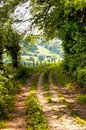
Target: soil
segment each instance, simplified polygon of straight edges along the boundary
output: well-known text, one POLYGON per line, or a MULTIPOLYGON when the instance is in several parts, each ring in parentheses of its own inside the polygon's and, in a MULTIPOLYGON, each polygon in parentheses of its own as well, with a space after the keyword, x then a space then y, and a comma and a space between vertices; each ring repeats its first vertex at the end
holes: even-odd
POLYGON ((22 88, 19 95, 18 94, 17 99, 15 107, 15 111, 13 113, 12 119, 11 119, 6 123, 6 125, 7 123, 6 128, 0 130, 26 130, 26 106, 25 102, 27 98, 29 90, 30 83, 29 80, 23 88, 22 86, 22 88))
MULTIPOLYGON (((42 80, 44 73, 42 73, 39 78, 38 85, 37 94, 39 101, 39 102, 41 105, 43 109, 44 114, 48 121, 49 125, 49 130, 86 130, 86 124, 82 125, 77 123, 76 120, 76 118, 71 115, 71 111, 72 113, 71 109, 68 108, 64 101, 61 100, 59 96, 61 94, 57 87, 57 86, 54 85, 51 78, 49 79, 50 85, 50 90, 49 92, 51 96, 52 101, 53 102, 49 103, 45 96, 45 92, 46 93, 43 89, 42 80)), ((68 100, 70 99, 67 96, 68 100)))

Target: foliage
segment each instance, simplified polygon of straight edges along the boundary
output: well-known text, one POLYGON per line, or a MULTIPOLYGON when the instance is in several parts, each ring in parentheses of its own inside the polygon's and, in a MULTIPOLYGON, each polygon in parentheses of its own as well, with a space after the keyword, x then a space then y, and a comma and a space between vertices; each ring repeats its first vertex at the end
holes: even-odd
POLYGON ((5 122, 0 120, 0 129, 3 128, 5 128, 5 122))
POLYGON ((84 125, 85 123, 85 121, 79 117, 77 115, 76 120, 76 122, 81 125, 84 125))
POLYGON ((44 61, 44 55, 38 55, 39 62, 40 61, 44 61))
POLYGON ((0 118, 7 118, 8 114, 12 109, 14 107, 12 107, 14 103, 14 97, 17 87, 16 89, 17 85, 15 86, 14 87, 14 82, 12 78, 14 77, 11 75, 7 76, 9 77, 4 76, 4 72, 2 71, 0 71, 0 118))
POLYGON ((45 69, 45 72, 43 78, 43 85, 44 91, 48 91, 47 92, 50 90, 49 85, 49 71, 51 70, 45 69))
MULTIPOLYGON (((20 74, 22 69, 23 68, 24 71, 24 68, 22 67, 19 67, 21 68, 20 71, 16 69, 12 68, 14 67, 8 66, 4 66, 4 69, 2 70, 0 70, 0 119, 10 118, 9 117, 9 116, 11 113, 13 109, 15 102, 16 98, 15 95, 19 92, 22 85, 25 81, 24 77, 26 76, 26 69, 27 69, 27 73, 28 71, 28 70, 26 67, 25 70, 25 74, 24 72, 25 76, 24 74, 21 78, 20 74), (22 82, 21 80, 22 77, 22 82)), ((31 76, 30 74, 29 76, 31 76)))
POLYGON ((10 54, 12 58, 13 67, 18 67, 19 52, 20 49, 19 44, 21 37, 22 36, 13 29, 11 24, 10 23, 9 21, 8 23, 5 24, 7 25, 4 25, 0 33, 1 33, 0 37, 1 35, 0 43, 2 46, 2 48, 0 48, 1 56, 1 62, 2 60, 2 55, 4 50, 6 49, 9 55, 10 54), (10 36, 9 34, 10 32, 10 36))
POLYGON ((78 68, 77 71, 77 79, 80 84, 86 86, 86 67, 84 68, 78 68))
POLYGON ((37 40, 39 37, 39 35, 37 35, 30 33, 30 34, 26 36, 24 40, 25 42, 29 42, 31 45, 37 42, 37 40))
POLYGON ((76 82, 71 78, 70 73, 66 72, 64 69, 64 63, 62 62, 58 62, 58 63, 53 66, 52 65, 51 72, 50 73, 52 78, 55 82, 57 84, 63 85, 65 87, 72 90, 72 88, 73 90, 76 85, 76 82))
POLYGON ((38 105, 38 101, 36 95, 34 91, 33 91, 31 92, 30 92, 27 103, 28 107, 27 111, 28 115, 27 114, 28 122, 28 130, 31 129, 31 130, 35 129, 33 130, 38 130, 39 128, 39 130, 43 129, 48 130, 48 125, 46 120, 43 115, 43 112, 39 104, 38 105))
POLYGON ((45 70, 43 78, 43 82, 44 84, 48 84, 49 82, 49 77, 50 71, 52 67, 52 64, 46 64, 45 70))
MULTIPOLYGON (((31 0, 31 4, 32 8, 31 7, 31 12, 33 16, 32 24, 38 26, 38 28, 43 30, 45 37, 49 38, 47 39, 52 39, 59 36, 62 40, 62 45, 64 49, 65 55, 65 69, 66 67, 67 71, 70 71, 72 76, 74 77, 78 67, 84 68, 86 65, 86 27, 86 1, 84 0, 62 0, 48 0, 44 1, 38 0, 31 0)), ((85 74, 84 71, 83 73, 85 74)), ((84 84, 83 82, 82 84, 84 84)))
POLYGON ((4 50, 7 49, 7 50, 11 56, 12 58, 13 66, 16 67, 18 66, 18 59, 20 47, 19 48, 20 34, 17 32, 16 32, 12 26, 13 26, 12 23, 13 25, 13 20, 11 16, 13 16, 10 14, 12 14, 15 8, 18 4, 22 2, 21 0, 14 0, 16 1, 10 0, 8 0, 4 1, 6 0, 1 0, 0 3, 0 12, 1 10, 0 17, 0 68, 2 67, 3 59, 2 55, 4 50))
POLYGON ((78 95, 77 97, 77 101, 82 104, 86 104, 86 94, 82 94, 84 95, 78 95))
POLYGON ((16 74, 17 72, 16 78, 22 81, 23 80, 25 80, 31 77, 33 73, 34 69, 31 67, 25 67, 20 65, 19 68, 18 67, 16 74))

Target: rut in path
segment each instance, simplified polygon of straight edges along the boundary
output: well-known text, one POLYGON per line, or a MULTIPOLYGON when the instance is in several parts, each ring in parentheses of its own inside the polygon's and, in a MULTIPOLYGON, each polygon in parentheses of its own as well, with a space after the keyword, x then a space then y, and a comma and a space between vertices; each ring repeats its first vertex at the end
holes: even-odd
POLYGON ((60 129, 57 124, 58 124, 58 122, 56 118, 57 118, 55 114, 54 113, 53 109, 52 108, 48 103, 48 102, 44 96, 44 93, 46 92, 43 91, 42 80, 44 73, 42 73, 39 78, 38 85, 37 94, 40 104, 43 108, 44 115, 45 115, 48 120, 49 125, 49 129, 52 130, 66 130, 64 129, 60 126, 60 129))
POLYGON ((58 96, 62 94, 60 93, 59 92, 58 87, 54 85, 52 80, 53 79, 49 78, 50 86, 50 93, 52 97, 52 101, 54 102, 53 105, 53 110, 56 112, 58 121, 58 126, 59 124, 65 128, 65 130, 86 130, 86 123, 82 125, 80 125, 76 122, 76 118, 71 115, 72 113, 72 108, 68 107, 66 103, 65 105, 65 102, 61 101, 61 98, 58 96))
POLYGON ((7 124, 6 128, 0 130, 26 130, 26 120, 25 122, 26 114, 26 108, 25 101, 28 95, 28 93, 29 89, 28 91, 29 87, 27 86, 30 86, 30 82, 28 81, 26 85, 23 87, 22 88, 20 93, 17 98, 15 109, 14 113, 13 114, 13 118, 7 122, 7 124))
POLYGON ((52 105, 49 104, 47 100, 44 96, 45 92, 44 92, 42 84, 42 80, 44 73, 42 73, 39 78, 38 84, 37 95, 40 103, 43 109, 44 114, 48 120, 49 126, 49 130, 86 130, 86 125, 83 127, 76 123, 74 119, 75 118, 72 118, 70 114, 70 110, 66 108, 66 105, 62 102, 61 101, 59 98, 59 94, 57 90, 56 91, 56 87, 53 84, 51 78, 50 81, 50 92, 52 99, 52 103, 53 101, 52 105))

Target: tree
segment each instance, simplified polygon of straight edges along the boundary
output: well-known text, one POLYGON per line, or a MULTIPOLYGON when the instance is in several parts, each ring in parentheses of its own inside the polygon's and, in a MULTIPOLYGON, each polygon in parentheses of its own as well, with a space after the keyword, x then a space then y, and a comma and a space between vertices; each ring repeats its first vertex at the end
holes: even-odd
POLYGON ((4 50, 5 48, 10 55, 11 55, 12 59, 13 67, 17 67, 18 65, 18 61, 19 51, 20 49, 19 44, 21 37, 22 36, 13 29, 11 24, 9 22, 7 25, 7 22, 5 26, 4 24, 4 26, 0 32, 1 32, 0 38, 1 36, 0 40, 0 44, 1 42, 0 47, 0 61, 1 67, 3 62, 1 61, 3 61, 2 56, 4 50))
POLYGON ((86 64, 86 26, 86 1, 84 0, 45 0, 31 0, 31 4, 32 8, 31 7, 31 12, 33 16, 32 25, 38 26, 40 30, 41 28, 48 39, 52 39, 56 37, 60 37, 62 40, 62 45, 64 49, 65 55, 65 68, 66 68, 70 71, 73 76, 77 75, 77 71, 79 67, 84 68, 85 68, 86 64))
POLYGON ((19 53, 20 48, 19 44, 21 37, 21 35, 14 30, 11 26, 10 24, 7 29, 6 27, 6 37, 7 43, 6 41, 5 46, 9 54, 11 55, 12 59, 13 67, 16 68, 18 67, 19 53), (10 32, 10 36, 9 34, 10 32))
POLYGON ((41 62, 45 60, 45 57, 42 55, 38 55, 38 60, 41 62))
POLYGON ((21 2, 23 1, 21 0, 14 0, 16 1, 10 0, 1 0, 0 3, 0 13, 1 11, 0 16, 0 66, 2 69, 3 60, 2 58, 3 50, 6 48, 10 53, 12 57, 13 65, 15 67, 17 67, 17 60, 18 62, 17 58, 18 60, 17 54, 18 56, 19 47, 18 43, 20 38, 20 36, 12 27, 13 20, 10 15, 14 10, 17 5, 21 2))

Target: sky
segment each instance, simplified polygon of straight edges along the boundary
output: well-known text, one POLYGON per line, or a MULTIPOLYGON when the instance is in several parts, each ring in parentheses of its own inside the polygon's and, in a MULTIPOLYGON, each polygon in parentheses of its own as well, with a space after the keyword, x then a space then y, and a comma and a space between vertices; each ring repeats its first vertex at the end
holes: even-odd
MULTIPOLYGON (((29 7, 30 2, 26 2, 26 3, 20 5, 19 4, 15 10, 13 15, 14 19, 18 19, 23 21, 24 22, 14 23, 14 27, 20 32, 26 32, 26 34, 30 33, 30 30, 29 29, 31 24, 30 19, 32 17, 30 13, 30 5, 29 7)), ((36 26, 35 30, 34 27, 32 30, 33 34, 40 34, 41 31, 38 30, 36 26)))
POLYGON ((30 25, 30 22, 29 21, 27 21, 27 19, 30 19, 31 18, 31 15, 29 10, 29 2, 27 2, 21 5, 17 6, 17 8, 15 9, 13 16, 15 19, 17 18, 18 19, 26 22, 19 22, 19 23, 14 23, 14 25, 16 29, 19 30, 20 32, 23 32, 28 29, 28 26, 30 25), (26 21, 25 20, 26 20, 26 21))

